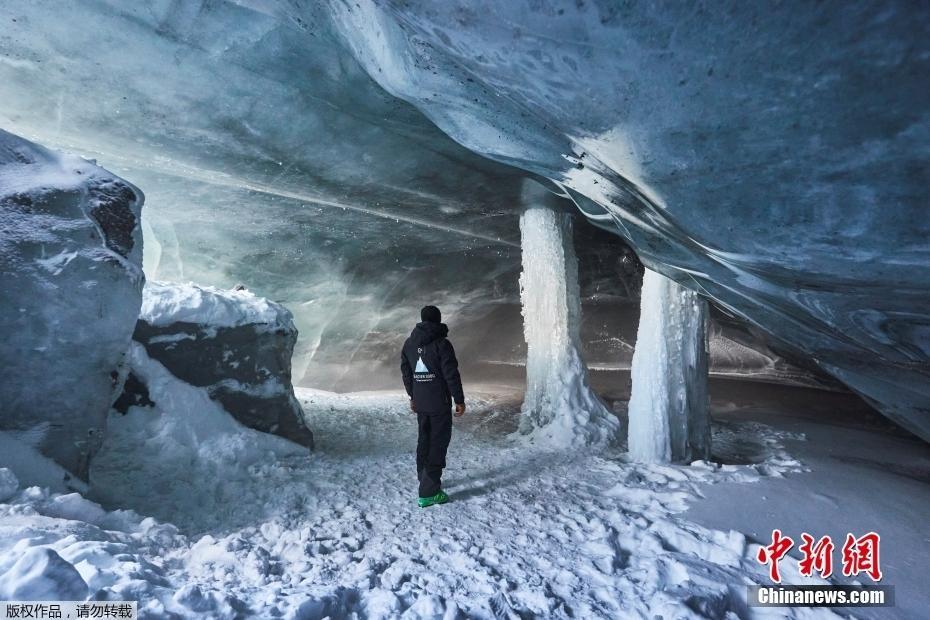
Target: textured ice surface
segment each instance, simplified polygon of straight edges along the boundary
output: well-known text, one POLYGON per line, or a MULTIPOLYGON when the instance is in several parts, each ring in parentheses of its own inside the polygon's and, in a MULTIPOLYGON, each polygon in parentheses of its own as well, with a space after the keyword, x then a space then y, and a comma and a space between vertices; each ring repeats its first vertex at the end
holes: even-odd
POLYGON ((88 593, 86 584, 72 564, 66 561, 55 551, 46 547, 32 547, 25 551, 9 569, 0 575, 0 595, 6 600, 37 601, 54 600, 72 601, 85 599, 88 593))
POLYGON ((88 460, 99 446, 122 363, 138 313, 143 282, 140 217, 143 196, 135 187, 80 157, 58 154, 0 129, 0 367, 0 429, 29 437, 29 442, 80 478, 86 476, 88 460))
MULTIPOLYGON (((10 62, 0 62, 0 123, 50 143, 91 154, 146 190, 145 269, 151 279, 198 282, 228 289, 240 283, 262 296, 288 305, 300 334, 294 357, 294 383, 343 390, 359 389, 358 377, 364 376, 366 387, 397 386, 396 353, 423 303, 437 303, 449 319, 466 376, 496 378, 500 365, 525 362, 518 291, 521 172, 469 152, 443 133, 415 108, 386 94, 352 57, 331 27, 325 4, 313 4, 317 17, 276 15, 271 3, 262 14, 228 3, 175 4, 93 3, 80 0, 68 4, 40 2, 0 5, 0 55, 10 62)), ((605 317, 582 325, 586 361, 605 367, 628 366, 638 296, 639 262, 618 236, 578 221, 574 229, 585 315, 605 317), (621 321, 613 308, 628 301, 632 314, 621 321)))
POLYGON ((317 2, 245 0, 234 3, 29 2, 0 5, 0 121, 23 134, 93 152, 150 194, 148 263, 161 279, 200 281, 227 288, 241 281, 264 296, 291 304, 302 335, 297 374, 346 387, 346 360, 361 365, 393 354, 419 303, 435 302, 451 315, 466 307, 476 322, 494 314, 498 299, 516 300, 520 172, 478 156, 484 155, 559 182, 588 217, 626 238, 650 267, 711 298, 767 335, 772 348, 818 365, 872 400, 888 415, 929 437, 927 209, 929 17, 926 5, 907 2, 789 2, 776 6, 734 1, 703 5, 553 1, 317 2), (409 299, 427 289, 429 300, 409 299))
POLYGON ((533 435, 533 439, 560 446, 604 444, 615 437, 620 423, 589 387, 586 368, 580 356, 580 301, 578 281, 578 267, 572 241, 571 218, 550 201, 541 187, 533 181, 527 181, 526 200, 534 205, 525 210, 520 219, 523 271, 520 277, 520 285, 527 350, 527 384, 520 427, 521 433, 533 435))
POLYGON ((511 2, 379 4, 371 1, 335 7, 337 25, 359 61, 385 89, 418 107, 453 138, 477 152, 545 176, 567 188, 586 215, 618 230, 650 267, 707 296, 766 331, 783 347, 803 354, 873 402, 888 416, 930 439, 930 279, 926 185, 930 152, 930 93, 923 78, 930 62, 930 10, 907 2, 791 3, 774 8, 739 1, 709 8, 688 4, 599 4, 511 2))
POLYGON ((710 424, 707 385, 708 372, 706 338, 707 304, 699 295, 656 272, 647 269, 644 276, 641 313, 631 371, 632 389, 629 405, 628 447, 631 458, 639 462, 658 463, 673 461, 684 462, 710 458, 710 424))

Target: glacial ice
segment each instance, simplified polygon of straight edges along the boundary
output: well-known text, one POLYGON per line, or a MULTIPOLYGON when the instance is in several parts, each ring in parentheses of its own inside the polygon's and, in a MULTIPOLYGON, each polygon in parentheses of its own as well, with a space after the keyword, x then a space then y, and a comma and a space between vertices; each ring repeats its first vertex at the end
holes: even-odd
POLYGON ((632 388, 629 406, 628 448, 632 460, 646 463, 683 462, 707 459, 710 455, 710 422, 707 386, 708 371, 706 335, 707 303, 698 294, 647 268, 644 276, 640 320, 631 370, 632 388))
POLYGON ((140 217, 143 196, 139 190, 109 172, 80 157, 58 154, 0 129, 0 335, 0 365, 3 369, 0 384, 0 430, 17 434, 80 478, 86 478, 88 463, 103 439, 106 413, 121 382, 124 355, 139 310, 143 280, 140 217))
MULTIPOLYGON (((702 294, 763 331, 782 350, 810 360, 867 399, 892 420, 930 440, 930 279, 926 188, 930 145, 930 93, 924 81, 930 59, 930 10, 906 2, 835 7, 798 2, 773 10, 745 2, 717 10, 685 4, 487 2, 478 10, 461 0, 437 5, 376 3, 371 0, 335 9, 335 25, 360 63, 387 91, 416 106, 450 136, 474 151, 560 183, 590 219, 613 229, 630 243, 647 266, 702 294)), ((302 9, 280 8, 293 17, 302 9)))
POLYGON ((15 494, 19 486, 19 481, 11 469, 3 467, 5 468, 0 468, 0 502, 4 502, 15 494))
POLYGON ((686 4, 533 2, 338 3, 243 0, 231 4, 72 2, 50 9, 47 3, 5 3, 0 15, 0 122, 23 135, 96 156, 150 192, 148 232, 161 248, 146 258, 160 278, 200 281, 227 288, 241 281, 262 295, 291 305, 302 336, 295 365, 296 379, 347 387, 346 361, 382 369, 415 311, 409 290, 434 290, 433 303, 483 319, 497 312, 500 299, 515 303, 519 267, 516 217, 524 173, 556 183, 590 220, 626 239, 648 267, 703 295, 765 337, 767 349, 830 373, 909 429, 930 438, 928 261, 926 201, 930 95, 925 87, 930 25, 927 8, 904 2, 843 6, 790 2, 777 10, 741 2, 717 9, 686 4))
MULTIPOLYGON (((910 429, 930 438, 927 184, 929 11, 912 3, 783 3, 777 12, 753 4, 546 2, 297 2, 289 0, 142 3, 38 1, 0 4, 0 123, 34 140, 90 155, 150 191, 146 268, 168 280, 200 280, 224 288, 243 282, 262 296, 290 305, 302 334, 298 376, 357 388, 388 354, 423 302, 438 303, 453 320, 478 324, 459 348, 521 356, 519 329, 498 318, 502 306, 516 300, 519 265, 518 213, 538 211, 540 197, 521 194, 526 174, 573 201, 586 218, 630 242, 651 270, 644 303, 707 296, 752 334, 764 332, 766 347, 722 351, 731 369, 783 379, 779 358, 824 368, 910 429)), ((530 456, 480 425, 505 421, 508 413, 474 392, 455 452, 462 503, 425 517, 443 544, 397 545, 397 539, 422 540, 423 518, 409 498, 409 447, 415 435, 403 395, 298 392, 310 417, 324 426, 327 449, 311 458, 289 442, 239 426, 203 389, 181 381, 137 344, 128 361, 150 388, 153 405, 110 414, 111 431, 93 464, 91 498, 144 512, 105 508, 62 488, 63 471, 31 448, 46 441, 46 427, 24 424, 0 433, 0 498, 0 565, 0 596, 138 598, 150 617, 236 616, 382 615, 723 617, 747 610, 743 584, 764 582, 754 543, 732 530, 707 530, 680 513, 713 482, 748 482, 803 469, 780 445, 798 437, 741 421, 718 428, 718 445, 760 448, 750 464, 677 467, 629 462, 622 453, 530 456)), ((533 368, 569 379, 555 418, 535 431, 556 443, 595 442, 612 431, 584 385, 567 220, 555 212, 527 226, 563 264, 541 290, 567 295, 553 329, 567 346, 530 359, 533 368)), ((67 292, 81 318, 98 309, 118 332, 92 334, 102 351, 131 332, 127 298, 102 291, 114 304, 86 307, 101 291, 67 292)), ((920 541, 912 475, 896 475, 899 519, 881 505, 868 517, 920 541)), ((657 404, 680 404, 689 384, 668 361, 638 364, 657 404)), ((656 339, 659 321, 696 321, 700 313, 665 305, 643 317, 641 355, 670 354, 656 339)), ((65 273, 85 257, 71 249, 36 256, 30 274, 65 273)), ((616 256, 614 242, 578 226, 578 255, 616 256)), ((830 457, 821 481, 843 471, 878 476, 877 461, 852 466, 830 457)), ((118 225, 105 250, 127 249, 138 267, 138 238, 118 225)), ((670 349, 700 362, 696 322, 670 349)), ((43 369, 66 379, 83 357, 52 352, 62 362, 43 369)), ((680 419, 662 436, 671 459, 685 433, 680 419)), ((823 495, 802 493, 801 510, 823 511, 823 495)), ((830 610, 787 610, 787 617, 834 617, 830 610)), ((636 397, 635 420, 661 420, 636 397)), ((854 452, 863 431, 856 429, 838 451, 854 452)), ((156 344, 181 346, 185 335, 164 333, 156 344)), ((2 280, 2 293, 33 294, 2 280)), ((606 298, 625 286, 591 288, 606 298)), ((20 325, 3 324, 3 335, 15 338, 20 325)), ((885 437, 877 446, 911 445, 885 437)), ((607 335, 630 348, 609 325, 607 335)))
MULTIPOLYGON (((495 379, 502 364, 523 364, 526 354, 520 325, 518 221, 523 172, 469 152, 439 130, 415 108, 386 94, 351 57, 320 4, 306 8, 322 12, 317 20, 281 18, 272 3, 255 13, 242 4, 208 3, 186 9, 170 4, 87 3, 78 1, 49 11, 42 3, 0 6, 0 28, 14 36, 0 40, 0 52, 14 64, 0 62, 0 123, 55 147, 97 158, 146 190, 144 270, 150 279, 204 284, 226 289, 242 283, 257 294, 288 306, 300 333, 293 360, 293 383, 339 390, 358 389, 357 377, 365 376, 367 387, 397 387, 396 351, 424 303, 438 304, 451 319, 456 346, 467 377, 495 379), (105 36, 76 39, 68 23, 105 36)), ((596 332, 588 321, 582 326, 588 364, 627 368, 638 304, 639 260, 615 234, 578 224, 574 231, 584 305, 612 321, 596 332), (625 344, 599 348, 588 345, 602 334, 625 344), (630 316, 609 311, 615 300, 622 303, 630 316)))
POLYGON ((605 444, 614 438, 620 423, 589 387, 586 368, 581 358, 579 333, 581 317, 577 262, 572 241, 571 216, 563 212, 535 181, 527 181, 524 201, 530 205, 520 217, 523 260, 523 272, 519 278, 527 353, 526 369, 527 383, 519 431, 548 444, 565 446, 605 444))

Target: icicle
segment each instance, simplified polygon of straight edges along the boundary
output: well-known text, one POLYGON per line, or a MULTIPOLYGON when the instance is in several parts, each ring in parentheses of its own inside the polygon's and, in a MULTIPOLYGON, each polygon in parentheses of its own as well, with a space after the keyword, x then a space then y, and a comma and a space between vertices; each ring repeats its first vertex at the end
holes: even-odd
POLYGON ((591 391, 588 385, 586 369, 580 355, 580 298, 577 261, 572 242, 571 216, 548 205, 540 187, 524 193, 524 201, 531 206, 525 210, 520 219, 523 271, 520 277, 520 285, 525 338, 528 346, 527 359, 527 386, 520 427, 521 433, 561 446, 603 444, 614 437, 619 426, 618 420, 591 391))
POLYGON ((710 433, 707 394, 706 303, 696 293, 647 268, 642 287, 640 320, 632 365, 632 391, 629 407, 629 450, 631 459, 642 462, 690 461, 709 457, 710 433))

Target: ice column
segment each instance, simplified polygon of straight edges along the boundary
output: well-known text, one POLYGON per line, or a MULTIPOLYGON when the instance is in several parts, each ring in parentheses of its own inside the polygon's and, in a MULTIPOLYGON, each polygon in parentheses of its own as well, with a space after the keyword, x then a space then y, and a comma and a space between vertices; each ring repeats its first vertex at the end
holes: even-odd
POLYGON ((533 187, 524 192, 524 203, 529 205, 520 218, 523 269, 520 279, 520 286, 525 338, 528 346, 527 359, 527 386, 519 431, 539 441, 559 446, 602 445, 615 437, 619 426, 618 420, 589 388, 586 368, 579 353, 580 307, 577 260, 572 243, 571 216, 558 210, 542 195, 543 189, 531 181, 533 187))
POLYGON ((710 433, 707 387, 708 360, 706 344, 707 303, 694 292, 647 268, 642 287, 640 320, 632 364, 632 392, 629 404, 629 453, 633 460, 643 462, 690 461, 709 457, 710 433))

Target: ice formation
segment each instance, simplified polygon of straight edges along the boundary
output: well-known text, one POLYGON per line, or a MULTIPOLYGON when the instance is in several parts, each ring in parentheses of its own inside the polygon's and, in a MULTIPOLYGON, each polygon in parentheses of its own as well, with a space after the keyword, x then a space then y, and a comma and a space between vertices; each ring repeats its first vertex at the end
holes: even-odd
MULTIPOLYGON (((158 361, 177 377, 193 386, 202 387, 233 416, 246 426, 285 437, 308 447, 313 446, 313 436, 303 420, 303 413, 294 395, 291 377, 291 358, 298 335, 290 312, 283 306, 244 290, 224 290, 196 285, 150 282, 145 285, 141 314, 132 338, 144 346, 149 356, 158 361)), ((144 392, 144 380, 138 390, 144 392)))
POLYGON ((629 414, 628 447, 631 458, 639 462, 658 463, 673 461, 684 462, 708 458, 710 453, 710 424, 707 385, 708 370, 706 333, 707 303, 696 294, 657 272, 647 269, 643 281, 641 315, 632 365, 632 390, 628 408, 629 414))
MULTIPOLYGON (((220 2, 195 5, 100 3, 77 0, 49 11, 41 2, 0 5, 0 54, 11 62, 0 62, 0 124, 46 145, 94 156, 143 189, 148 197, 144 222, 146 275, 155 280, 194 281, 226 289, 241 282, 260 295, 286 304, 300 333, 293 361, 294 383, 349 391, 360 374, 369 387, 396 387, 396 334, 406 334, 422 302, 408 292, 429 289, 430 300, 455 316, 456 346, 469 377, 495 377, 498 367, 474 367, 476 362, 522 364, 525 358, 517 283, 520 267, 518 216, 523 172, 472 153, 452 140, 414 107, 389 95, 353 60, 325 2, 293 6, 280 2, 220 2), (76 38, 68 23, 105 36, 76 38)), ((637 294, 615 256, 629 250, 613 233, 578 224, 575 232, 585 306, 596 305, 590 291, 596 287, 599 299, 637 294), (602 264, 595 284, 591 278, 596 263, 602 264)), ((612 339, 619 334, 631 345, 638 303, 629 303, 629 316, 603 308, 612 339)), ((617 365, 616 351, 587 349, 586 361, 603 366, 617 365)), ((577 8, 571 4, 557 21, 566 22, 577 8)), ((481 105, 492 106, 503 103, 492 96, 481 105)))
POLYGON ((523 212, 520 219, 523 259, 523 271, 519 279, 524 321, 524 333, 527 344, 527 386, 522 411, 520 431, 540 440, 559 445, 580 445, 603 444, 613 439, 620 423, 588 386, 586 367, 581 359, 579 334, 581 317, 578 278, 578 267, 573 245, 571 215, 562 211, 538 184, 528 180, 526 195, 532 205, 523 212))
MULTIPOLYGON (((474 151, 555 181, 565 188, 586 216, 628 239, 647 266, 704 295, 765 332, 782 349, 807 358, 870 401, 889 418, 930 440, 930 351, 927 334, 930 282, 930 221, 926 216, 926 163, 930 155, 930 93, 923 79, 930 56, 930 10, 905 2, 827 6, 798 2, 764 12, 751 3, 734 3, 725 10, 706 10, 690 4, 485 2, 478 11, 462 0, 436 6, 381 4, 371 0, 335 9, 335 25, 362 66, 389 92, 418 107, 445 132, 474 151)), ((307 13, 291 6, 282 11, 291 16, 307 13)))
POLYGON ((0 430, 18 433, 77 477, 86 477, 88 463, 102 441, 107 411, 121 382, 123 359, 140 306, 143 280, 140 218, 143 196, 137 188, 81 157, 58 154, 0 129, 0 365, 3 369, 0 384, 0 430))

